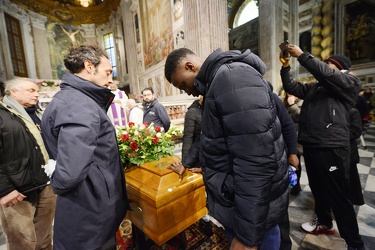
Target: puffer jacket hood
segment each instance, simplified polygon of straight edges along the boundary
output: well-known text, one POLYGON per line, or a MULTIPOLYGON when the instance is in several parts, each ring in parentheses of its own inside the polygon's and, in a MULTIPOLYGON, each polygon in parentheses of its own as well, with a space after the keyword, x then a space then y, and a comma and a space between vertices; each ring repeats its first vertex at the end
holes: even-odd
POLYGON ((194 85, 202 95, 205 93, 207 88, 206 83, 211 83, 213 77, 219 68, 224 64, 230 62, 241 62, 249 65, 252 67, 262 75, 264 75, 267 67, 263 61, 256 55, 249 50, 251 49, 242 50, 244 51, 234 50, 224 52, 223 53, 221 49, 217 49, 216 51, 209 55, 202 66, 200 71, 195 79, 194 85), (206 74, 206 72, 211 72, 211 74, 206 74))

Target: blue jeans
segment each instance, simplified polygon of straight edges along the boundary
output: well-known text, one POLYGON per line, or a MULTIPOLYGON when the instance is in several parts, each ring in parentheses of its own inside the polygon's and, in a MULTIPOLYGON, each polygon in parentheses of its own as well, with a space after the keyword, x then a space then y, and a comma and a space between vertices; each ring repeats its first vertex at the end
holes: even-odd
MULTIPOLYGON (((259 249, 262 250, 279 250, 280 248, 280 230, 278 226, 278 225, 266 230, 264 237, 263 242, 259 249)), ((228 229, 229 230, 225 230, 228 242, 231 243, 234 237, 234 233, 233 231, 228 229)))

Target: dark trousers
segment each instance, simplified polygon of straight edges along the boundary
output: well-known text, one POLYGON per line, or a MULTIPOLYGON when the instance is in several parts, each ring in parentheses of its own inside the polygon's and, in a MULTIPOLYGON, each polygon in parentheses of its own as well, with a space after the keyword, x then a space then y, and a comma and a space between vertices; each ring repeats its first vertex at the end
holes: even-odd
POLYGON ((335 217, 340 235, 350 247, 360 247, 364 245, 359 234, 358 226, 354 209, 348 195, 348 187, 347 183, 349 174, 349 158, 350 152, 349 148, 316 148, 304 147, 304 158, 310 187, 315 200, 315 212, 320 223, 327 226, 332 225, 332 221, 331 210, 335 217))
POLYGON ((349 192, 349 196, 351 200, 354 205, 363 205, 364 203, 364 198, 363 196, 361 183, 357 167, 357 164, 351 164, 350 169, 349 192))
POLYGON ((280 250, 291 250, 292 248, 292 243, 290 237, 290 225, 288 212, 287 212, 280 223, 278 224, 280 229, 280 234, 281 238, 280 245, 280 250))

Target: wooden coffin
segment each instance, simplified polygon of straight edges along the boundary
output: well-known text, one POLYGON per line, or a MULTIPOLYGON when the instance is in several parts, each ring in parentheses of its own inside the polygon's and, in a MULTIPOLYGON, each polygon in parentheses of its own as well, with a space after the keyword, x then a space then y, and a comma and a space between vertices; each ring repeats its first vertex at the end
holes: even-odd
POLYGON ((172 157, 163 158, 156 162, 149 162, 137 167, 133 167, 125 171, 127 186, 127 192, 133 211, 128 211, 127 216, 132 222, 159 246, 178 234, 207 214, 205 189, 203 181, 202 175, 185 171, 183 180, 179 183, 179 176, 167 167, 173 163, 181 161, 178 156, 170 156, 172 157))

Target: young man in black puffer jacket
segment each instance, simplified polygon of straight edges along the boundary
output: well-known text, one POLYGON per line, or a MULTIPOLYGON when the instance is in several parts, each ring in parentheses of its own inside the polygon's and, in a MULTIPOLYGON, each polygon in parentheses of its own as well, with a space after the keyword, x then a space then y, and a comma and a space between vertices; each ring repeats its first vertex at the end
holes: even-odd
POLYGON ((286 212, 288 204, 288 166, 280 122, 277 116, 276 107, 273 94, 268 83, 262 76, 265 72, 266 66, 259 58, 249 50, 243 51, 231 51, 223 52, 219 49, 214 52, 205 60, 197 56, 189 49, 183 48, 174 51, 168 56, 165 66, 165 76, 174 86, 194 96, 203 95, 204 99, 202 121, 201 148, 205 167, 203 168, 210 215, 224 225, 232 248, 245 247, 249 249, 279 249, 280 241, 280 234, 278 224, 286 212))

